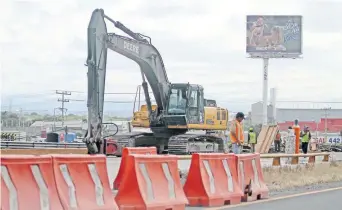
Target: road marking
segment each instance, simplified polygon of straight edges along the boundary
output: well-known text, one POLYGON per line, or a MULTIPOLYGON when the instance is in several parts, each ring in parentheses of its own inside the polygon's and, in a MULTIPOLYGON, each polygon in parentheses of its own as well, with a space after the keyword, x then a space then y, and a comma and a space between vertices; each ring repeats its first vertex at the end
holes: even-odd
POLYGON ((342 190, 342 187, 338 187, 336 188, 332 188, 323 190, 313 191, 309 192, 301 193, 290 195, 279 197, 272 198, 268 199, 248 202, 235 205, 229 205, 218 207, 206 208, 203 210, 220 210, 232 208, 238 207, 251 205, 256 204, 264 203, 274 201, 286 199, 303 196, 327 192, 339 190, 342 190))

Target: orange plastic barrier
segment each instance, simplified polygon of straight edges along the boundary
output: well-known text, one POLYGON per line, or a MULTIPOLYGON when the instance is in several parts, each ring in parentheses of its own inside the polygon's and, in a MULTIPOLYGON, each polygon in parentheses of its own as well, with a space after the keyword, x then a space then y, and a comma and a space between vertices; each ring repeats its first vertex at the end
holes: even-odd
POLYGON ((1 155, 1 210, 8 210, 12 209, 21 210, 27 209, 58 210, 63 209, 59 199, 52 169, 52 160, 50 156, 17 155, 1 155))
POLYGON ((173 155, 140 155, 134 154, 128 156, 126 168, 127 172, 123 178, 117 195, 115 199, 120 209, 121 210, 133 209, 136 210, 161 210, 165 209, 180 210, 184 210, 187 203, 188 203, 185 195, 183 191, 178 171, 178 157, 173 155))
POLYGON ((111 191, 107 174, 106 161, 106 156, 102 155, 52 155, 53 164, 53 168, 58 192, 62 206, 66 209, 96 210, 109 210, 118 209, 111 191))
POLYGON ((236 158, 234 154, 213 153, 209 154, 203 153, 205 154, 193 154, 187 179, 184 187, 184 191, 189 201, 189 206, 221 206, 229 204, 237 204, 241 203, 241 198, 243 194, 238 181, 238 176, 236 166, 236 158))
POLYGON ((254 201, 258 199, 264 199, 269 197, 269 191, 264 181, 263 174, 261 166, 260 158, 260 154, 238 154, 237 157, 237 166, 239 181, 241 187, 246 193, 242 199, 246 202, 249 194, 251 197, 251 201, 254 201))
POLYGON ((156 147, 124 147, 122 153, 121 161, 119 170, 117 175, 113 183, 113 188, 114 190, 118 190, 121 182, 125 173, 125 171, 127 164, 127 156, 131 154, 143 154, 147 155, 152 154, 157 154, 157 150, 156 147))

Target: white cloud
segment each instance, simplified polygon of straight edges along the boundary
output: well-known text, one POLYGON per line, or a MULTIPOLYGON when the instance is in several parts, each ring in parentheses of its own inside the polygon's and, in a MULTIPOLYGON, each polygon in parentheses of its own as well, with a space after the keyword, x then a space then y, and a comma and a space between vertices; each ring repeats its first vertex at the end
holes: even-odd
MULTIPOLYGON (((264 0, 256 2, 249 0, 243 0, 232 2, 223 0, 211 1, 183 1, 179 0, 165 1, 154 0, 147 5, 135 0, 115 1, 101 1, 97 2, 84 0, 34 1, 17 2, 8 0, 1 3, 6 9, 0 13, 0 36, 1 86, 3 95, 26 94, 50 91, 57 89, 86 91, 87 83, 85 62, 87 54, 86 32, 91 13, 96 8, 104 8, 107 15, 122 22, 134 31, 151 36, 153 44, 159 49, 165 62, 169 79, 173 82, 188 82, 202 84, 207 95, 221 101, 243 100, 252 102, 261 99, 262 83, 262 60, 247 59, 245 53, 245 23, 247 14, 288 15, 303 15, 304 27, 303 40, 304 58, 299 60, 270 60, 269 73, 269 87, 278 87, 278 99, 304 100, 326 100, 335 99, 342 95, 340 86, 342 62, 340 52, 342 45, 342 34, 341 27, 333 27, 341 23, 342 13, 335 12, 334 8, 342 5, 342 1, 313 3, 309 0, 297 1, 278 1, 264 0), (328 22, 317 22, 317 17, 329 17, 329 13, 335 17, 328 22)), ((136 86, 142 83, 138 67, 135 63, 111 51, 108 55, 108 72, 106 88, 107 92, 135 92, 136 86)), ((109 22, 107 26, 109 32, 118 32, 109 22)), ((119 96, 126 99, 132 96, 119 96)), ((87 107, 79 107, 83 110, 87 107)))
POLYGON ((335 48, 339 46, 342 46, 342 33, 335 33, 327 32, 329 33, 323 32, 318 33, 308 32, 304 32, 303 36, 305 37, 305 40, 303 44, 305 49, 306 46, 313 48, 314 48, 318 51, 327 51, 328 54, 330 50, 334 50, 331 52, 335 52, 335 48))

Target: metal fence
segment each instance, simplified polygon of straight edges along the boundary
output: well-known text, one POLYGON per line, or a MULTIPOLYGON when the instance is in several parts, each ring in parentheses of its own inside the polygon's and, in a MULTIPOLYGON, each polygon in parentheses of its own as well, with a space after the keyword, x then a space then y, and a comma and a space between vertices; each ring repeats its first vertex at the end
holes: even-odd
POLYGON ((86 148, 86 147, 85 143, 64 143, 44 142, 28 142, 10 141, 1 141, 1 149, 23 149, 42 148, 86 148))

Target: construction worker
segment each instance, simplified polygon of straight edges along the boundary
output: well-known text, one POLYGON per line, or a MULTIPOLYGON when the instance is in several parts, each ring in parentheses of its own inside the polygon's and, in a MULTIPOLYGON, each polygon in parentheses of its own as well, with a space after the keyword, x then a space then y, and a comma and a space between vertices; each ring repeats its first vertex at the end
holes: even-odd
POLYGON ((256 133, 255 133, 253 128, 252 127, 249 129, 248 138, 248 144, 252 145, 251 146, 251 152, 254 153, 255 151, 255 145, 257 144, 257 140, 256 133))
POLYGON ((275 147, 275 151, 277 152, 280 152, 281 139, 281 135, 278 129, 274 142, 275 147))
POLYGON ((243 128, 241 124, 244 118, 244 114, 242 112, 238 112, 236 115, 235 120, 231 123, 230 130, 230 140, 232 144, 232 149, 234 154, 240 154, 241 152, 241 146, 243 145, 244 141, 244 135, 243 128))
POLYGON ((311 134, 309 130, 309 127, 304 127, 304 132, 301 132, 300 137, 302 138, 301 140, 301 144, 303 145, 301 145, 303 153, 306 154, 307 154, 308 149, 308 145, 311 139, 311 134))

